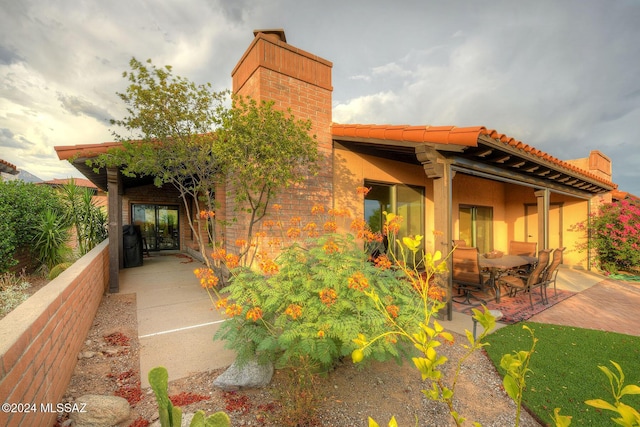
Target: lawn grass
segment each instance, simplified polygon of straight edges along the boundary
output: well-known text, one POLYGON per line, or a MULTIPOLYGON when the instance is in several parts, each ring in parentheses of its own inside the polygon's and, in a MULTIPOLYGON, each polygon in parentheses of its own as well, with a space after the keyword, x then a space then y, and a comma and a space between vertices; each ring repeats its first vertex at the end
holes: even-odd
MULTIPOLYGON (((507 326, 496 331, 487 337, 487 341, 490 345, 485 347, 488 355, 503 376, 504 372, 500 367, 500 360, 503 354, 507 354, 522 350, 529 350, 532 344, 531 335, 522 325, 526 325, 532 329, 538 342, 529 367, 532 371, 527 379, 527 388, 523 397, 523 404, 543 422, 551 424, 551 418, 554 408, 561 408, 560 414, 573 416, 571 426, 598 426, 615 425, 610 419, 617 414, 609 411, 603 411, 584 404, 584 400, 600 398, 613 403, 609 381, 598 365, 605 366, 617 373, 610 360, 619 363, 625 375, 625 384, 633 384, 640 385, 640 337, 587 329, 527 322, 507 326)), ((624 396, 622 401, 636 409, 640 408, 640 395, 624 396)))

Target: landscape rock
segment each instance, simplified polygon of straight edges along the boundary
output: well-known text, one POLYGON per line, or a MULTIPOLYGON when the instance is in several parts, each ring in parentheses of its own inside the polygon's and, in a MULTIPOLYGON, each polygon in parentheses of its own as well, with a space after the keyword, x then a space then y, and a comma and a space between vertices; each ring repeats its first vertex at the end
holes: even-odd
POLYGON ((92 351, 87 351, 79 353, 78 358, 79 359, 89 359, 94 357, 99 353, 92 351))
POLYGON ((90 395, 83 395, 75 400, 76 407, 83 411, 72 411, 69 418, 73 420, 75 427, 101 427, 114 426, 128 419, 130 415, 130 406, 126 399, 116 396, 90 395))
POLYGON ((255 360, 247 363, 240 367, 236 361, 224 372, 213 381, 214 386, 226 391, 236 390, 247 387, 252 388, 258 388, 263 387, 269 384, 274 372, 274 366, 270 363, 261 365, 255 360))

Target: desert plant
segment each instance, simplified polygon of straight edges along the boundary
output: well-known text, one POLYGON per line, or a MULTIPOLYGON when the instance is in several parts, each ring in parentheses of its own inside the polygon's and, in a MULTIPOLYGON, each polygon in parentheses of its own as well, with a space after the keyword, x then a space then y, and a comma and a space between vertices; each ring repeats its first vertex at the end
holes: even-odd
MULTIPOLYGON (((438 354, 437 349, 444 342, 453 342, 453 336, 443 328, 437 320, 438 313, 445 305, 439 294, 440 289, 436 284, 438 276, 448 271, 446 260, 439 251, 420 255, 422 236, 404 236, 397 246, 400 259, 396 258, 393 252, 388 252, 394 266, 403 276, 407 287, 414 289, 421 308, 421 318, 411 325, 399 325, 382 304, 380 297, 373 288, 364 292, 376 303, 377 309, 387 317, 386 330, 378 334, 369 334, 373 337, 369 339, 362 333, 354 341, 359 347, 352 352, 352 359, 356 364, 364 359, 366 349, 380 340, 392 337, 411 343, 421 354, 411 359, 422 376, 423 381, 428 380, 432 387, 421 391, 427 398, 446 404, 456 425, 461 425, 466 419, 454 409, 453 400, 456 386, 463 364, 473 353, 486 345, 483 341, 487 334, 495 328, 495 319, 486 308, 482 311, 473 308, 475 320, 483 326, 483 333, 476 339, 470 331, 466 331, 469 344, 465 346, 468 351, 458 360, 454 376, 450 383, 446 383, 441 369, 448 360, 445 356, 438 354)), ((385 229, 390 230, 397 229, 398 216, 385 213, 385 229)), ((391 246, 396 237, 392 232, 388 234, 391 246)), ((370 419, 370 425, 375 425, 375 421, 370 419)), ((395 422, 392 418, 390 425, 395 422)))
POLYGON ((12 273, 7 272, 0 274, 0 317, 3 317, 29 297, 24 291, 31 286, 25 277, 23 272, 17 275, 12 273))
POLYGON ((297 366, 291 366, 283 370, 288 377, 288 381, 280 389, 276 390, 276 396, 281 404, 281 409, 278 421, 279 425, 286 427, 292 427, 312 425, 317 425, 317 410, 322 398, 317 389, 318 376, 317 375, 317 366, 309 362, 309 357, 301 357, 297 366))
POLYGON ((88 252, 107 237, 107 216, 104 210, 97 206, 93 198, 93 191, 88 188, 78 186, 72 179, 70 181, 58 189, 65 207, 66 218, 69 224, 74 227, 76 233, 79 255, 82 256, 88 252))
MULTIPOLYGON (((382 240, 381 236, 363 229, 367 224, 355 220, 350 227, 357 235, 336 233, 338 221, 349 222, 347 212, 315 205, 311 212, 316 220, 302 225, 300 218, 290 218, 288 229, 284 220, 267 221, 265 226, 278 229, 283 237, 274 237, 269 241, 237 242, 241 246, 251 248, 245 254, 255 255, 259 270, 239 266, 238 257, 221 249, 214 251, 212 259, 229 267, 231 274, 230 285, 220 290, 220 299, 213 303, 230 317, 220 328, 214 338, 226 340, 226 347, 235 350, 239 364, 256 359, 260 362, 273 362, 278 369, 285 369, 294 377, 292 390, 282 390, 284 394, 294 392, 298 397, 283 407, 283 419, 292 425, 310 423, 318 397, 313 385, 317 375, 331 369, 339 359, 350 354, 358 345, 352 340, 360 331, 383 332, 389 315, 400 325, 406 326, 418 322, 421 305, 409 283, 400 279, 396 270, 391 269, 385 256, 372 261, 359 238, 382 240), (272 247, 277 245, 283 251, 274 260, 264 250, 259 249, 261 244, 272 247), (381 299, 374 301, 364 292, 374 288, 381 299), (383 304, 387 314, 378 311, 378 304, 383 304), (294 241, 290 245, 282 248, 282 241, 294 241)), ((377 360, 401 359, 405 350, 392 337, 375 342, 365 350, 367 356, 377 360)), ((219 282, 211 270, 199 269, 195 271, 204 287, 214 286, 219 282)), ((264 233, 257 232, 256 236, 267 239, 264 233)), ((273 205, 274 211, 279 212, 279 205, 273 205)))
POLYGON ((640 426, 640 412, 632 407, 622 402, 621 399, 626 395, 635 395, 640 394, 640 386, 633 384, 629 384, 625 385, 625 378, 624 373, 620 365, 614 361, 610 361, 612 365, 616 368, 617 374, 605 366, 599 366, 599 369, 605 374, 609 381, 611 392, 614 402, 610 403, 602 399, 592 399, 585 401, 586 404, 593 407, 613 412, 620 417, 611 419, 615 424, 629 427, 640 426))
POLYGON ((526 379, 530 372, 529 365, 530 359, 534 352, 537 341, 532 330, 525 325, 523 328, 527 330, 531 335, 532 341, 532 345, 529 351, 523 350, 503 355, 500 365, 506 372, 503 382, 504 389, 511 398, 516 404, 516 413, 515 426, 519 426, 523 393, 526 386, 526 379))
POLYGON ((34 250, 40 262, 50 270, 56 265, 66 261, 71 254, 71 250, 67 245, 69 237, 68 224, 63 216, 52 210, 46 209, 42 214, 38 222, 34 226, 36 230, 33 243, 34 250))
MULTIPOLYGON (((357 347, 352 338, 362 331, 382 332, 388 317, 378 311, 377 304, 383 304, 392 314, 396 323, 404 326, 415 323, 419 310, 409 285, 397 279, 395 270, 380 268, 371 263, 353 236, 330 233, 307 241, 304 245, 296 243, 282 251, 275 261, 263 255, 259 258, 260 272, 241 267, 234 271, 230 285, 220 291, 226 297, 216 302, 230 317, 217 332, 215 338, 226 340, 226 346, 234 350, 240 363, 256 358, 261 362, 272 361, 279 368, 296 364, 300 357, 308 357, 310 362, 318 365, 323 370, 330 369, 338 359, 351 353, 357 347), (362 290, 375 288, 380 301, 373 301, 362 290)), ((400 356, 394 341, 390 339, 378 341, 365 350, 378 361, 400 356)))
POLYGON ((64 262, 54 266, 50 271, 48 276, 49 280, 53 280, 54 279, 73 264, 72 262, 64 262))
MULTIPOLYGON (((174 427, 181 426, 182 414, 181 408, 172 404, 168 396, 168 371, 163 367, 156 367, 151 370, 148 375, 149 382, 154 392, 158 406, 160 422, 162 427, 174 427)), ((231 423, 229 417, 223 412, 217 412, 207 417, 204 411, 197 411, 194 415, 190 424, 191 427, 230 427, 231 423)))

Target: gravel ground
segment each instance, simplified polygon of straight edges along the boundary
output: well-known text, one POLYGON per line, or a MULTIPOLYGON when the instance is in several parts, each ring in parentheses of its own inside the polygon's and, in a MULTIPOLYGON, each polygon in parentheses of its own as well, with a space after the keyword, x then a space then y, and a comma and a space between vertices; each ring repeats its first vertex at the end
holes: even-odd
MULTIPOLYGON (((372 417, 381 425, 386 425, 393 414, 401 426, 455 426, 444 405, 428 401, 420 391, 426 387, 416 369, 408 362, 400 366, 393 362, 369 364, 365 369, 346 360, 331 373, 317 381, 313 388, 314 394, 308 397, 316 400, 317 416, 315 426, 367 426, 367 417, 372 417)), ((68 403, 85 394, 123 395, 132 405, 132 416, 122 426, 145 426, 157 419, 157 407, 151 389, 140 390, 139 354, 135 295, 112 294, 104 297, 82 350, 64 400, 68 403)), ((227 393, 212 387, 212 381, 223 371, 217 370, 171 381, 169 385, 169 395, 183 400, 182 409, 186 413, 202 409, 208 414, 221 410, 229 413, 233 426, 278 426, 297 425, 292 421, 286 421, 283 413, 294 413, 304 399, 292 385, 290 375, 285 371, 277 371, 269 387, 227 393), (190 399, 203 399, 187 405, 190 399)), ((475 353, 463 367, 456 393, 456 410, 471 421, 478 421, 484 426, 514 426, 515 407, 502 388, 502 381, 492 364, 483 353, 475 353)), ((456 344, 442 346, 440 351, 454 361, 464 352, 461 345, 466 339, 456 334, 456 344)), ((525 411, 520 424, 524 427, 541 426, 525 411)), ((65 424, 66 418, 62 417, 58 424, 65 424)))

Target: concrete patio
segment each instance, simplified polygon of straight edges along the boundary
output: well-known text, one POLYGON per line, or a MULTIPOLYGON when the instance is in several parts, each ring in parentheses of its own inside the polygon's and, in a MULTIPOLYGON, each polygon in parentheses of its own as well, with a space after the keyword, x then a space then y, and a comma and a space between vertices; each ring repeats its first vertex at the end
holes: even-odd
MULTIPOLYGON (((211 339, 224 319, 214 308, 206 291, 200 287, 192 271, 201 266, 200 262, 178 252, 156 253, 144 258, 143 266, 120 270, 120 293, 136 293, 138 330, 140 346, 140 367, 142 387, 148 387, 146 373, 155 366, 166 366, 171 380, 182 378, 196 372, 205 372, 230 365, 234 359, 234 352, 223 348, 225 343, 211 339)), ((625 324, 610 328, 608 323, 616 320, 615 315, 618 310, 610 306, 610 300, 619 294, 619 304, 640 304, 640 287, 623 288, 623 293, 612 292, 610 288, 616 286, 615 281, 607 280, 602 276, 586 271, 567 268, 560 268, 557 283, 558 288, 579 293, 533 317, 532 321, 566 324, 573 320, 584 323, 588 320, 598 329, 614 330, 618 327, 623 327, 628 321, 616 322, 625 324), (584 292, 590 288, 599 289, 604 286, 608 296, 610 318, 603 317, 599 306, 603 299, 602 291, 584 292), (587 313, 582 316, 575 313, 587 313)), ((455 312, 452 321, 444 321, 442 326, 454 332, 464 334, 465 329, 472 330, 473 324, 470 316, 455 312)), ((637 325, 640 319, 629 323, 637 325)))
POLYGON ((199 284, 193 273, 194 269, 200 267, 201 263, 183 254, 174 252, 156 252, 144 258, 142 267, 128 268, 120 271, 120 293, 135 293, 137 302, 137 316, 140 347, 140 367, 142 387, 148 387, 147 372, 157 366, 163 366, 168 369, 170 380, 186 377, 195 372, 205 372, 230 365, 235 357, 233 352, 224 348, 224 342, 213 340, 213 336, 224 319, 213 307, 208 294, 199 284))

